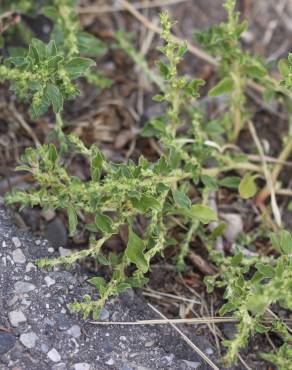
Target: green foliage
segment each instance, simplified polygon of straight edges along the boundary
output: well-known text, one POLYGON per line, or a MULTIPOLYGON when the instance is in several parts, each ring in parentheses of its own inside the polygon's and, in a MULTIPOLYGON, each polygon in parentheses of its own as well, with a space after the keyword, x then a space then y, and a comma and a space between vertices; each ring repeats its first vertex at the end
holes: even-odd
POLYGON ((60 113, 63 107, 64 100, 71 99, 80 93, 73 81, 88 72, 89 68, 96 64, 91 59, 76 57, 64 57, 62 52, 58 50, 53 39, 47 45, 38 39, 33 39, 26 54, 22 56, 12 57, 6 60, 4 64, 0 66, 0 81, 3 82, 6 80, 11 82, 11 88, 21 100, 31 100, 31 114, 36 117, 45 113, 51 105, 55 113, 60 113))
MULTIPOLYGON (((228 350, 224 358, 224 362, 228 366, 236 361, 240 349, 246 346, 251 335, 258 333, 266 332, 270 330, 279 332, 280 321, 274 320, 273 326, 264 324, 264 318, 268 308, 273 304, 277 303, 286 309, 292 310, 292 261, 291 257, 292 239, 292 235, 286 231, 281 231, 279 235, 274 234, 270 237, 276 247, 282 255, 278 258, 270 258, 258 257, 250 258, 246 257, 239 251, 232 257, 223 257, 213 252, 213 259, 221 271, 216 276, 205 278, 210 293, 216 287, 226 287, 224 297, 227 301, 220 309, 221 315, 232 312, 234 317, 238 318, 237 331, 235 338, 224 342, 228 350)), ((277 364, 285 364, 282 357, 283 353, 291 353, 292 348, 289 343, 291 336, 289 341, 284 338, 284 343, 277 355, 271 355, 267 354, 263 355, 266 359, 273 360, 277 357, 277 364)))
POLYGON ((89 248, 55 259, 45 258, 36 262, 40 268, 50 268, 58 264, 69 266, 87 257, 93 258, 108 270, 107 278, 93 277, 87 281, 99 291, 97 299, 86 295, 81 302, 73 302, 71 306, 74 311, 83 313, 85 318, 92 314, 94 320, 98 319, 102 308, 109 298, 131 287, 139 287, 147 282, 152 258, 162 256, 167 247, 177 247, 176 270, 183 271, 191 242, 196 238, 208 248, 210 259, 217 265, 218 273, 205 279, 209 294, 216 288, 225 288, 225 302, 220 311, 222 315, 229 312, 239 321, 235 338, 224 343, 228 349, 223 361, 229 365, 235 362, 241 349, 245 347, 253 334, 272 331, 280 337, 283 343, 275 353, 262 354, 263 358, 276 364, 279 369, 288 369, 291 355, 291 335, 281 320, 265 321, 265 314, 271 305, 277 304, 286 309, 292 309, 292 236, 287 230, 271 236, 271 243, 279 257, 245 256, 240 244, 252 244, 255 238, 249 234, 242 236, 237 252, 229 257, 214 251, 213 244, 227 226, 219 222, 217 213, 210 207, 210 196, 223 187, 238 191, 242 199, 249 199, 257 193, 255 180, 262 172, 261 167, 249 162, 245 155, 225 153, 225 131, 228 139, 235 140, 249 115, 246 105, 245 88, 251 80, 261 81, 272 93, 288 94, 291 85, 292 54, 287 61, 278 63, 283 81, 278 85, 268 75, 265 63, 243 50, 239 40, 247 25, 245 21, 240 23, 234 0, 226 0, 225 5, 229 20, 203 33, 197 34, 198 39, 208 51, 219 59, 219 82, 208 91, 210 96, 228 95, 228 106, 222 116, 207 123, 197 107, 200 88, 205 82, 179 73, 180 64, 187 52, 187 44, 176 42, 171 33, 173 23, 166 12, 161 14, 162 36, 161 57, 157 62, 158 72, 153 72, 122 31, 116 33, 117 46, 125 51, 150 81, 154 82, 161 91, 152 98, 163 107, 163 113, 146 124, 141 133, 144 137, 156 137, 162 153, 156 162, 150 162, 141 155, 138 161, 119 164, 111 163, 94 144, 89 148, 76 136, 63 134, 61 116, 64 102, 79 94, 75 79, 84 77, 99 88, 107 86, 109 81, 93 71, 94 62, 91 58, 101 56, 107 49, 103 43, 81 29, 74 7, 75 0, 54 0, 35 2, 23 0, 2 4, 14 10, 32 15, 43 14, 54 22, 49 44, 28 36, 29 48, 14 50, 10 57, 2 61, 0 67, 0 82, 9 81, 12 89, 20 99, 30 102, 30 110, 33 116, 43 115, 50 107, 55 114, 60 149, 52 143, 26 149, 18 169, 30 172, 38 185, 26 190, 14 190, 5 197, 8 204, 17 203, 24 207, 40 206, 46 209, 62 209, 67 214, 69 234, 73 236, 81 229, 80 214, 92 221, 84 226, 90 235, 89 248), (104 244, 113 236, 118 234, 125 225, 128 231, 127 245, 120 253, 110 253, 104 244), (82 155, 90 174, 85 181, 74 175, 67 162, 69 152, 71 160, 82 155), (224 176, 225 172, 239 170, 241 177, 236 175, 224 176), (142 232, 138 226, 142 218, 145 226, 142 232), (212 222, 212 230, 205 226, 212 222))
POLYGON ((239 22, 239 13, 235 11, 236 0, 227 0, 224 5, 228 14, 228 18, 227 22, 216 25, 206 32, 199 32, 195 34, 197 40, 206 50, 219 59, 219 67, 221 78, 218 84, 209 91, 209 96, 215 96, 224 94, 228 94, 230 107, 229 112, 224 114, 222 118, 222 123, 227 124, 228 135, 231 140, 236 140, 245 122, 249 115, 246 106, 246 102, 245 89, 250 79, 256 80, 266 84, 270 83, 266 67, 262 60, 242 50, 240 42, 240 38, 242 34, 247 28, 247 21, 239 22))
POLYGON ((254 176, 248 173, 246 173, 239 185, 239 193, 243 199, 248 199, 252 197, 256 194, 257 190, 257 187, 255 181, 254 176))

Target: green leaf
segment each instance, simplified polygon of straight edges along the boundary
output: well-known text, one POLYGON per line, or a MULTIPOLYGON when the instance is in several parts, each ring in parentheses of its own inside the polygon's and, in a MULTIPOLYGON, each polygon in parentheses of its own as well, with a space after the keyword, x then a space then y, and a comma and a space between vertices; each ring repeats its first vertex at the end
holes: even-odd
POLYGON ((218 190, 218 188, 217 181, 215 177, 208 176, 206 175, 202 175, 201 178, 202 183, 206 186, 205 187, 211 190, 215 190, 214 191, 218 190))
POLYGON ((206 224, 210 222, 211 221, 215 221, 218 219, 215 211, 209 207, 208 206, 196 204, 191 207, 191 211, 192 217, 200 221, 201 223, 206 224))
POLYGON ((240 196, 244 199, 248 199, 252 197, 256 194, 257 190, 257 186, 255 182, 255 177, 252 175, 248 173, 247 172, 239 185, 239 192, 240 196))
POLYGON ((134 207, 140 211, 143 212, 149 211, 147 210, 155 208, 153 209, 159 210, 160 208, 160 204, 154 197, 150 196, 142 195, 140 199, 138 198, 131 198, 131 202, 134 207))
POLYGON ((212 231, 210 238, 215 239, 222 235, 224 232, 227 226, 226 223, 222 222, 212 231))
POLYGON ((211 96, 217 96, 231 92, 234 86, 233 80, 229 77, 227 77, 222 80, 214 87, 209 91, 208 95, 211 96))
POLYGON ((106 282, 104 278, 102 277, 94 277, 88 280, 88 281, 98 289, 98 291, 99 291, 106 287, 106 282))
POLYGON ((249 65, 246 69, 247 74, 252 78, 262 78, 267 75, 267 71, 263 67, 254 65, 250 66, 249 65))
POLYGON ((72 79, 75 79, 86 74, 89 68, 95 66, 95 62, 91 59, 77 57, 72 59, 66 64, 65 68, 68 73, 72 79))
POLYGON ((275 273, 274 269, 270 266, 259 262, 259 263, 256 264, 257 271, 258 270, 264 277, 268 278, 272 278, 275 274, 275 273))
POLYGON ((161 102, 165 100, 165 97, 164 96, 160 94, 155 94, 157 95, 153 96, 152 100, 157 102, 161 102))
POLYGON ((46 94, 48 98, 52 104, 53 108, 54 113, 58 113, 62 110, 63 106, 63 98, 61 93, 57 86, 51 83, 49 83, 46 88, 46 94))
POLYGON ((91 156, 91 176, 93 181, 98 181, 100 177, 103 163, 104 158, 102 154, 97 148, 93 147, 92 149, 91 156))
POLYGON ((241 181, 240 177, 236 176, 228 176, 224 178, 218 181, 218 182, 220 186, 232 189, 238 189, 239 185, 241 181))
POLYGON ((55 164, 58 158, 58 155, 57 150, 54 144, 50 143, 49 145, 48 154, 48 158, 51 162, 55 164))
POLYGON ((182 192, 178 190, 173 190, 172 188, 172 195, 175 202, 178 207, 183 208, 190 208, 191 206, 191 201, 187 195, 182 192))
POLYGON ((279 234, 273 233, 270 236, 271 241, 274 246, 285 255, 291 255, 292 253, 292 234, 286 230, 281 230, 279 234))
POLYGON ((127 247, 125 251, 125 253, 128 258, 132 263, 136 265, 138 269, 142 270, 143 274, 147 272, 149 268, 149 264, 145 257, 144 253, 145 247, 144 241, 137 235, 133 232, 133 231, 129 226, 129 235, 127 247))
POLYGON ((169 73, 169 69, 168 67, 163 61, 159 60, 155 63, 158 65, 160 72, 161 75, 166 79, 168 79, 169 73))
POLYGON ((78 222, 76 210, 71 206, 70 205, 67 209, 68 218, 69 224, 69 236, 73 236, 75 234, 78 222))
POLYGON ((78 48, 81 54, 94 57, 95 56, 101 56, 105 53, 107 49, 105 44, 100 40, 94 36, 86 32, 79 32, 77 35, 78 44, 78 48))
POLYGON ((243 253, 241 252, 239 252, 237 253, 233 256, 231 260, 231 264, 232 266, 236 266, 240 265, 240 264, 243 259, 243 253))
POLYGON ((111 218, 101 213, 97 213, 95 216, 95 224, 98 228, 100 230, 105 234, 111 234, 113 231, 113 222, 111 218))
POLYGON ((278 64, 278 68, 280 73, 283 78, 286 78, 289 74, 289 65, 287 60, 286 59, 282 59, 280 60, 279 60, 278 64))
POLYGON ((219 312, 221 316, 222 316, 229 312, 234 311, 238 308, 237 306, 229 302, 225 304, 220 308, 219 312))

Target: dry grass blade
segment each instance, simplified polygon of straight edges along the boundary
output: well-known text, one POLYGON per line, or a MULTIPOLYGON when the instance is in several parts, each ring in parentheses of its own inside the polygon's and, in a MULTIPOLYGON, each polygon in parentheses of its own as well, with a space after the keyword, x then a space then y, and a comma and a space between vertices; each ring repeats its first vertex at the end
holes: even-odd
MULTIPOLYGON (((131 4, 126 0, 120 0, 122 6, 132 14, 136 19, 140 21, 143 25, 159 35, 162 33, 162 29, 154 24, 150 21, 135 8, 133 4, 131 4)), ((187 42, 189 52, 199 58, 214 66, 214 67, 218 67, 218 62, 210 55, 199 48, 187 42)), ((253 81, 248 81, 248 86, 259 93, 263 93, 264 89, 261 85, 258 84, 253 81)), ((181 43, 185 41, 180 38, 173 35, 172 38, 175 41, 181 43)))
MULTIPOLYGON (((162 29, 156 25, 154 24, 145 17, 131 4, 128 1, 124 0, 120 0, 121 3, 123 7, 127 10, 138 20, 146 27, 148 28, 157 34, 161 34, 162 33, 162 29)), ((193 54, 199 58, 204 60, 214 66, 217 66, 218 64, 216 60, 208 54, 203 51, 199 48, 195 46, 188 43, 188 50, 193 54)), ((183 42, 183 40, 175 36, 172 36, 173 40, 177 42, 183 42)))
POLYGON ((28 124, 24 119, 22 115, 17 111, 16 107, 12 104, 10 104, 9 107, 9 109, 12 114, 20 125, 27 133, 32 139, 35 145, 39 147, 40 143, 37 137, 31 128, 28 124))
MULTIPOLYGON (((108 6, 109 5, 102 6, 94 5, 92 6, 78 7, 76 8, 78 13, 81 14, 99 14, 103 13, 112 12, 122 11, 125 7, 122 5, 108 6)), ((135 9, 147 9, 151 8, 169 6, 174 5, 185 2, 186 2, 191 0, 155 0, 150 3, 146 2, 139 2, 131 4, 135 9)))
POLYGON ((173 300, 177 300, 187 302, 194 304, 198 304, 202 303, 197 300, 183 297, 182 297, 172 294, 161 292, 155 291, 151 289, 144 289, 143 291, 143 295, 152 297, 157 298, 165 297, 175 299, 173 300))
POLYGON ((263 149, 261 144, 260 139, 259 139, 254 126, 252 122, 248 120, 248 126, 253 139, 257 148, 262 161, 262 165, 267 184, 269 191, 271 195, 271 205, 275 220, 278 227, 281 227, 281 223, 282 224, 280 211, 277 203, 274 186, 271 174, 270 174, 265 158, 263 149))
MULTIPOLYGON (((172 323, 170 321, 170 324, 174 330, 176 330, 180 335, 185 342, 201 357, 210 365, 212 369, 219 370, 219 368, 214 364, 212 360, 208 359, 210 358, 206 356, 204 352, 203 352, 176 326, 172 323)), ((149 307, 166 321, 169 322, 169 320, 158 310, 155 307, 148 303, 149 307)))
POLYGON ((173 324, 198 324, 215 323, 234 322, 238 322, 239 320, 235 318, 231 317, 202 317, 200 318, 178 319, 169 319, 165 320, 165 319, 161 320, 157 319, 145 320, 132 321, 128 322, 116 321, 112 322, 102 321, 95 321, 91 322, 92 324, 99 325, 134 325, 132 326, 139 325, 166 325, 173 324))

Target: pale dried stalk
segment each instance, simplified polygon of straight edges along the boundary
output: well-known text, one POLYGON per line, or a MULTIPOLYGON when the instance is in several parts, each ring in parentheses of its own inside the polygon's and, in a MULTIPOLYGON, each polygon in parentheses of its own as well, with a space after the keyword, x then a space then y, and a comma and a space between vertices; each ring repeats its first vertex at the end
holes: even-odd
MULTIPOLYGON (((88 6, 84 7, 78 6, 76 9, 79 14, 98 14, 110 12, 122 11, 125 7, 123 5, 109 6, 105 5, 105 6, 92 5, 94 6, 88 6)), ((189 1, 191 0, 155 0, 150 3, 145 3, 141 2, 133 3, 132 6, 136 9, 146 9, 158 7, 169 6, 174 5, 185 2, 189 1)))
POLYGON ((257 134, 254 126, 252 122, 248 120, 248 126, 253 139, 258 150, 260 156, 262 160, 262 164, 264 175, 266 179, 267 186, 271 195, 271 205, 275 220, 278 227, 281 227, 282 223, 280 211, 277 203, 274 186, 271 173, 270 172, 267 165, 265 158, 263 149, 260 141, 257 134))

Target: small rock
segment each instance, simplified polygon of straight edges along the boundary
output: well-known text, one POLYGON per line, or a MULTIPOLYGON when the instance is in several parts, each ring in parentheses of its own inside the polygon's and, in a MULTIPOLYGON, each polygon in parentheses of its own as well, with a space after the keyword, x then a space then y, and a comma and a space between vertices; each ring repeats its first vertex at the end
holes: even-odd
POLYGON ((61 357, 57 350, 54 348, 52 349, 47 353, 47 357, 52 361, 55 362, 59 362, 61 359, 61 357))
POLYGON ((227 225, 227 226, 224 232, 224 236, 227 240, 228 242, 233 243, 237 238, 239 234, 243 232, 243 223, 241 215, 233 213, 221 213, 220 215, 222 219, 226 221, 227 225))
POLYGON ((33 263, 29 262, 28 263, 26 266, 26 270, 25 271, 27 272, 31 272, 33 270, 37 270, 37 268, 33 263))
POLYGON ((26 322, 26 318, 22 311, 18 310, 14 310, 16 311, 12 311, 8 313, 9 320, 12 326, 16 327, 21 323, 26 322))
POLYGON ((58 363, 60 364, 56 364, 52 366, 51 370, 66 370, 68 369, 65 363, 58 363))
POLYGON ((53 252, 54 254, 54 248, 50 247, 48 248, 48 252, 52 254, 53 252))
POLYGON ((66 333, 70 335, 75 338, 79 338, 81 334, 81 330, 79 326, 77 325, 73 325, 72 327, 68 329, 66 333))
POLYGON ((6 353, 12 349, 14 347, 16 340, 15 336, 13 334, 6 332, 0 332, 0 355, 2 355, 6 353))
POLYGON ((35 243, 37 246, 41 245, 41 239, 40 241, 39 239, 35 241, 35 243))
POLYGON ((2 248, 6 248, 6 242, 4 240, 2 243, 2 248))
POLYGON ((25 347, 30 348, 34 348, 37 340, 38 340, 38 336, 33 332, 29 332, 27 333, 21 334, 19 340, 20 338, 20 341, 25 347))
POLYGON ((201 365, 201 363, 199 362, 194 362, 186 360, 183 360, 183 362, 187 365, 188 369, 196 369, 200 367, 201 365))
POLYGON ((207 353, 205 354, 212 355, 214 353, 213 349, 209 347, 207 348, 206 348, 205 352, 207 353))
POLYGON ((171 355, 161 357, 160 361, 162 362, 160 363, 164 365, 162 366, 170 366, 172 363, 175 357, 174 354, 169 354, 171 355))
POLYGON ((108 365, 110 366, 114 365, 114 361, 111 357, 109 360, 104 363, 108 365))
POLYGON ((110 314, 109 311, 107 309, 103 308, 100 314, 99 319, 99 320, 104 321, 110 320, 109 319, 110 314))
POLYGON ((67 243, 67 232, 66 228, 64 224, 60 218, 56 217, 49 224, 48 222, 47 229, 45 235, 46 239, 50 241, 51 245, 56 247, 65 246, 67 243))
POLYGON ((56 216, 56 214, 54 210, 50 209, 46 211, 42 211, 41 213, 44 218, 47 222, 52 221, 56 216))
POLYGON ((66 248, 61 247, 59 248, 58 249, 60 256, 64 257, 68 256, 72 254, 72 251, 70 249, 66 249, 66 248))
POLYGON ((15 247, 16 248, 20 248, 22 244, 21 243, 18 237, 12 237, 12 241, 15 247))
POLYGON ((76 363, 74 366, 74 370, 91 370, 91 365, 87 363, 76 363))
POLYGON ((19 248, 15 249, 12 253, 12 257, 15 263, 18 263, 22 264, 26 262, 26 258, 21 249, 19 248))
POLYGON ((59 313, 54 315, 54 319, 55 319, 59 330, 63 331, 69 329, 72 324, 68 319, 64 313, 59 313))
POLYGON ((122 366, 121 370, 135 370, 127 364, 128 363, 123 363, 122 366))
POLYGON ((223 323, 222 326, 222 330, 224 334, 229 340, 233 340, 237 332, 236 325, 235 327, 234 323, 223 323))
POLYGON ((41 346, 41 350, 43 353, 47 353, 49 350, 49 348, 47 344, 46 343, 42 343, 41 346))
POLYGON ((154 340, 150 341, 149 341, 144 344, 145 347, 147 348, 153 346, 155 342, 154 340))
POLYGON ((44 279, 46 283, 47 286, 49 287, 55 284, 57 282, 49 276, 46 276, 44 279))
POLYGON ((14 288, 17 293, 27 293, 36 289, 36 286, 34 284, 26 282, 20 281, 19 281, 14 284, 14 288))

